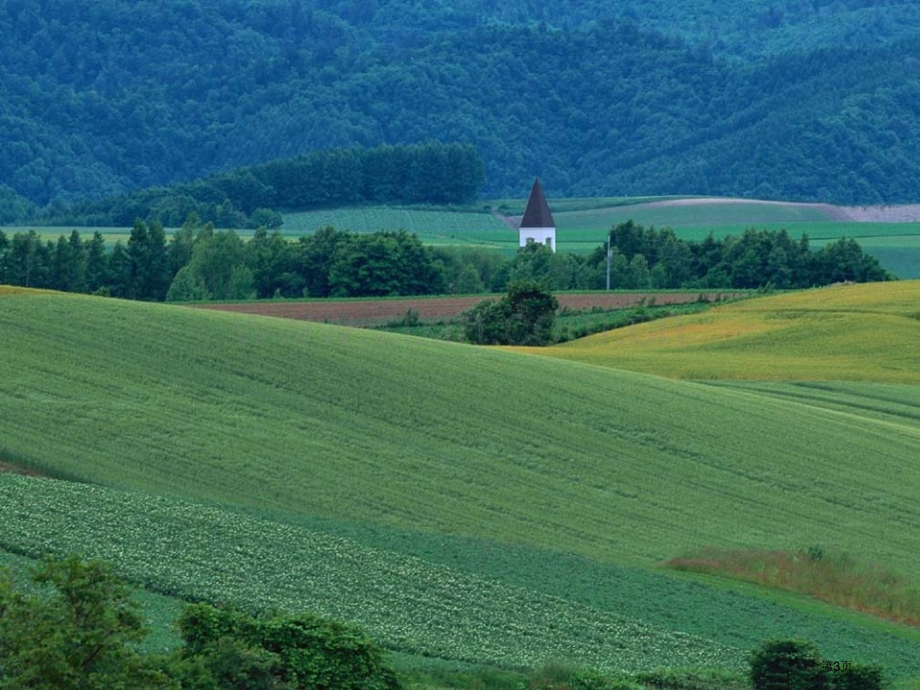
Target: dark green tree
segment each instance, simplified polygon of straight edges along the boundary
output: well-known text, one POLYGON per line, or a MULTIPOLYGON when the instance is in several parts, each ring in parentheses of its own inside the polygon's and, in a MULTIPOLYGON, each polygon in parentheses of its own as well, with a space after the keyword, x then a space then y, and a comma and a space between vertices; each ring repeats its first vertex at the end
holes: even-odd
POLYGON ((40 277, 40 249, 41 243, 35 230, 31 230, 27 233, 15 233, 10 244, 7 259, 7 279, 10 284, 26 287, 36 287, 40 277))
POLYGON ((254 290, 259 298, 284 297, 298 297, 303 294, 304 280, 298 272, 298 255, 297 246, 283 237, 280 232, 276 231, 269 235, 264 227, 259 227, 246 246, 246 262, 252 273, 254 290))
POLYGON ((507 292, 499 301, 485 300, 465 314, 465 333, 469 341, 478 344, 545 345, 552 341, 554 335, 555 313, 558 308, 558 302, 545 283, 521 279, 510 284, 507 292))
POLYGON ((142 690, 167 687, 167 678, 139 655, 135 648, 146 633, 142 619, 127 587, 113 573, 109 566, 96 562, 85 563, 72 556, 60 561, 46 560, 32 573, 33 582, 45 590, 34 593, 21 593, 14 588, 11 577, 0 574, 0 690, 86 690, 133 689, 142 690))
POLYGON ((826 684, 817 648, 813 643, 799 640, 769 640, 751 652, 750 659, 750 677, 754 690, 823 690, 826 684))
POLYGON ((6 234, 0 229, 0 284, 6 284, 10 283, 8 261, 9 263, 10 241, 6 234))
POLYGON ((185 642, 184 656, 204 658, 206 667, 221 681, 220 688, 252 687, 257 688, 290 688, 298 690, 399 690, 399 682, 385 660, 383 651, 358 629, 308 614, 274 616, 258 618, 233 610, 216 608, 205 603, 187 606, 177 623, 185 642), (234 685, 242 677, 253 685, 234 685))
POLYGON ((107 264, 107 275, 105 283, 111 295, 115 297, 131 299, 133 295, 134 278, 132 261, 128 254, 123 243, 119 240, 115 244, 107 264))
POLYGON ((243 241, 231 230, 211 235, 200 233, 194 247, 191 259, 187 267, 187 274, 193 281, 204 289, 207 299, 226 300, 251 299, 254 295, 252 272, 246 264, 246 248, 243 241))
POLYGON ((349 234, 343 231, 339 231, 331 226, 327 226, 316 231, 313 235, 301 237, 299 243, 299 273, 304 277, 307 294, 311 297, 328 297, 331 291, 329 277, 340 245, 344 245, 348 240, 349 234))
POLYGON ((181 302, 204 301, 208 299, 208 293, 204 284, 196 278, 193 268, 190 266, 183 266, 176 275, 171 284, 166 296, 166 302, 181 302))
POLYGON ((493 345, 506 344, 508 340, 509 320, 511 315, 507 303, 501 300, 483 300, 464 314, 464 331, 467 341, 480 345, 493 345))
POLYGON ((166 235, 160 222, 153 222, 148 226, 138 218, 135 222, 127 244, 127 254, 130 265, 129 273, 130 277, 127 296, 133 299, 148 301, 164 301, 171 279, 166 249, 166 235))

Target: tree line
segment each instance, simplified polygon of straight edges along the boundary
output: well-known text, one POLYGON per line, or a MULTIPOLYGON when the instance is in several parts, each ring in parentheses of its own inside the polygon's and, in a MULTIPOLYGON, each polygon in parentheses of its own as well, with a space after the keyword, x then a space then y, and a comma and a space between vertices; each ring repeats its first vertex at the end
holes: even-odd
MULTIPOLYGON (((426 247, 415 234, 398 231, 355 233, 327 227, 294 241, 260 227, 247 242, 233 231, 219 231, 193 214, 169 239, 161 223, 136 220, 126 243, 119 241, 110 249, 99 231, 85 240, 77 230, 46 242, 34 231, 16 233, 10 238, 0 230, 0 283, 148 301, 187 301, 314 297, 355 297, 502 292, 515 281, 530 280, 546 284, 551 290, 604 289, 608 273, 605 244, 588 254, 554 253, 542 245, 530 243, 508 259, 489 249, 426 247)), ((846 281, 867 282, 893 278, 852 239, 841 239, 814 251, 805 235, 796 241, 785 231, 747 231, 741 235, 715 239, 711 235, 701 242, 680 240, 671 229, 656 230, 627 221, 611 229, 610 287, 614 289, 747 289, 768 286, 778 289, 801 288, 846 281)))
MULTIPOLYGON (((158 222, 177 228, 191 213, 222 228, 276 228, 282 225, 281 209, 300 209, 368 203, 383 204, 467 204, 474 201, 484 180, 483 164, 475 148, 467 144, 428 141, 423 144, 366 148, 327 149, 260 165, 237 168, 187 183, 151 188, 100 200, 79 202, 70 205, 54 204, 19 219, 42 224, 97 227, 128 226, 138 217, 148 223, 158 222)), ((8 208, 13 212, 13 198, 8 198, 8 208)))

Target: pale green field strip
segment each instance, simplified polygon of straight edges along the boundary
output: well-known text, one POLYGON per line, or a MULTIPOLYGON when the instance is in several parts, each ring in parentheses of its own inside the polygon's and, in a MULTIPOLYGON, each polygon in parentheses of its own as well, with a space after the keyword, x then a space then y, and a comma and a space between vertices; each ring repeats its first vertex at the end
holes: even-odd
POLYGON ((824 224, 830 220, 824 211, 814 206, 760 203, 706 203, 683 205, 633 205, 554 213, 558 227, 574 230, 601 230, 629 220, 647 226, 680 228, 745 227, 767 224, 785 226, 804 223, 811 224, 824 224))
MULTIPOLYGON (((627 207, 657 201, 674 199, 683 197, 645 197, 635 196, 633 197, 572 197, 560 198, 554 197, 550 199, 550 204, 554 214, 562 212, 585 211, 615 207, 627 207)), ((528 198, 508 198, 487 200, 487 205, 508 215, 523 216, 528 198)))
POLYGON ((845 285, 768 297, 762 297, 716 307, 702 314, 681 316, 604 333, 549 348, 526 350, 535 354, 686 379, 711 380, 777 380, 814 381, 829 380, 920 384, 920 317, 920 280, 866 285, 845 285))
MULTIPOLYGON (((16 233, 27 233, 33 230, 45 241, 55 241, 62 235, 68 238, 74 228, 70 226, 17 226, 15 227, 0 227, 3 232, 10 238, 16 233)), ((130 237, 131 227, 76 227, 82 239, 87 240, 92 238, 94 232, 99 231, 108 245, 113 246, 118 240, 125 244, 130 237)))
POLYGON ((7 369, 0 388, 0 456, 53 474, 105 485, 228 503, 542 546, 625 564, 647 564, 702 546, 788 548, 823 542, 904 568, 916 567, 920 558, 920 512, 913 487, 920 485, 916 429, 858 419, 765 396, 514 353, 346 328, 78 296, 14 295, 0 297, 0 341, 7 369))
POLYGON ((912 385, 826 382, 711 382, 715 385, 729 386, 742 390, 755 391, 759 394, 767 394, 799 403, 838 411, 909 427, 920 427, 920 386, 912 385))
POLYGON ((123 575, 146 586, 186 598, 233 602, 260 610, 276 607, 291 611, 304 610, 359 624, 383 644, 398 650, 467 661, 514 666, 535 666, 562 657, 574 664, 627 672, 658 667, 722 667, 743 670, 746 650, 721 645, 693 636, 655 628, 633 619, 455 571, 414 558, 363 547, 350 540, 322 535, 305 529, 182 502, 76 484, 7 474, 0 477, 0 521, 4 526, 2 545, 32 554, 80 552, 86 556, 114 562, 123 575))

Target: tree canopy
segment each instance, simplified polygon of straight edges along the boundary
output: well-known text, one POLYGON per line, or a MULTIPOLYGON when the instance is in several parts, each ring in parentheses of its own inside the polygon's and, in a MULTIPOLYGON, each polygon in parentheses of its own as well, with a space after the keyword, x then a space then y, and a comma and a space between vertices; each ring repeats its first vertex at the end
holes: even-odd
MULTIPOLYGON (((215 217, 251 216, 275 193, 288 205, 331 201, 334 190, 349 189, 365 198, 395 194, 447 198, 429 173, 450 160, 420 159, 414 183, 400 176, 413 168, 384 160, 356 192, 349 150, 460 141, 476 148, 485 167, 485 196, 521 195, 537 173, 553 195, 715 194, 867 204, 915 201, 920 168, 920 127, 913 108, 920 95, 916 3, 821 0, 731 4, 705 0, 560 3, 472 0, 434 5, 405 0, 382 3, 287 0, 164 3, 118 0, 81 8, 47 0, 19 0, 1 5, 0 86, 0 223, 60 201, 95 199, 209 177, 205 187, 190 186, 183 195, 146 199, 164 223, 213 203, 215 217), (271 161, 295 158, 333 147, 341 152, 310 162, 307 186, 273 183, 271 161), (228 169, 265 165, 259 174, 222 176, 228 169)), ((154 219, 127 198, 120 217, 154 219)))

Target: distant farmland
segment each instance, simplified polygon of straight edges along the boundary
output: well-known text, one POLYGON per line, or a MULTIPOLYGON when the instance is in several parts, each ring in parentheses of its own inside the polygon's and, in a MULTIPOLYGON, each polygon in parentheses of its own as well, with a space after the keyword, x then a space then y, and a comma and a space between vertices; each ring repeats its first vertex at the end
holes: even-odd
MULTIPOLYGON (((415 311, 421 319, 448 319, 456 317, 485 299, 498 298, 497 294, 476 296, 367 299, 296 301, 266 301, 239 303, 203 303, 194 305, 199 308, 241 313, 347 325, 368 325, 403 318, 409 310, 415 311)), ((729 291, 697 292, 607 292, 557 295, 560 306, 572 309, 614 309, 649 303, 653 300, 655 305, 682 304, 695 301, 702 296, 711 300, 720 300, 738 293, 729 291)))
MULTIPOLYGON (((558 227, 558 249, 568 252, 588 253, 603 243, 607 232, 613 225, 630 220, 646 226, 671 227, 682 240, 701 240, 711 233, 717 237, 741 233, 748 228, 771 230, 785 229, 795 238, 807 233, 815 248, 844 236, 855 238, 864 249, 878 258, 887 269, 904 279, 920 277, 920 206, 837 207, 825 204, 805 204, 733 199, 673 198, 591 198, 550 200, 558 227)), ((379 206, 337 208, 286 213, 282 233, 292 239, 329 225, 341 230, 364 232, 402 229, 416 234, 428 245, 453 247, 472 247, 512 254, 518 249, 518 233, 487 209, 493 208, 513 224, 523 212, 524 200, 500 200, 485 203, 479 208, 452 208, 438 209, 379 206)), ((127 241, 131 228, 101 228, 107 242, 127 241)), ((69 228, 45 227, 36 230, 49 239, 69 232, 69 228)), ((4 228, 8 234, 29 228, 4 228)), ((237 230, 241 236, 250 236, 253 230, 237 230)), ((91 234, 95 228, 80 228, 81 233, 91 234)))

